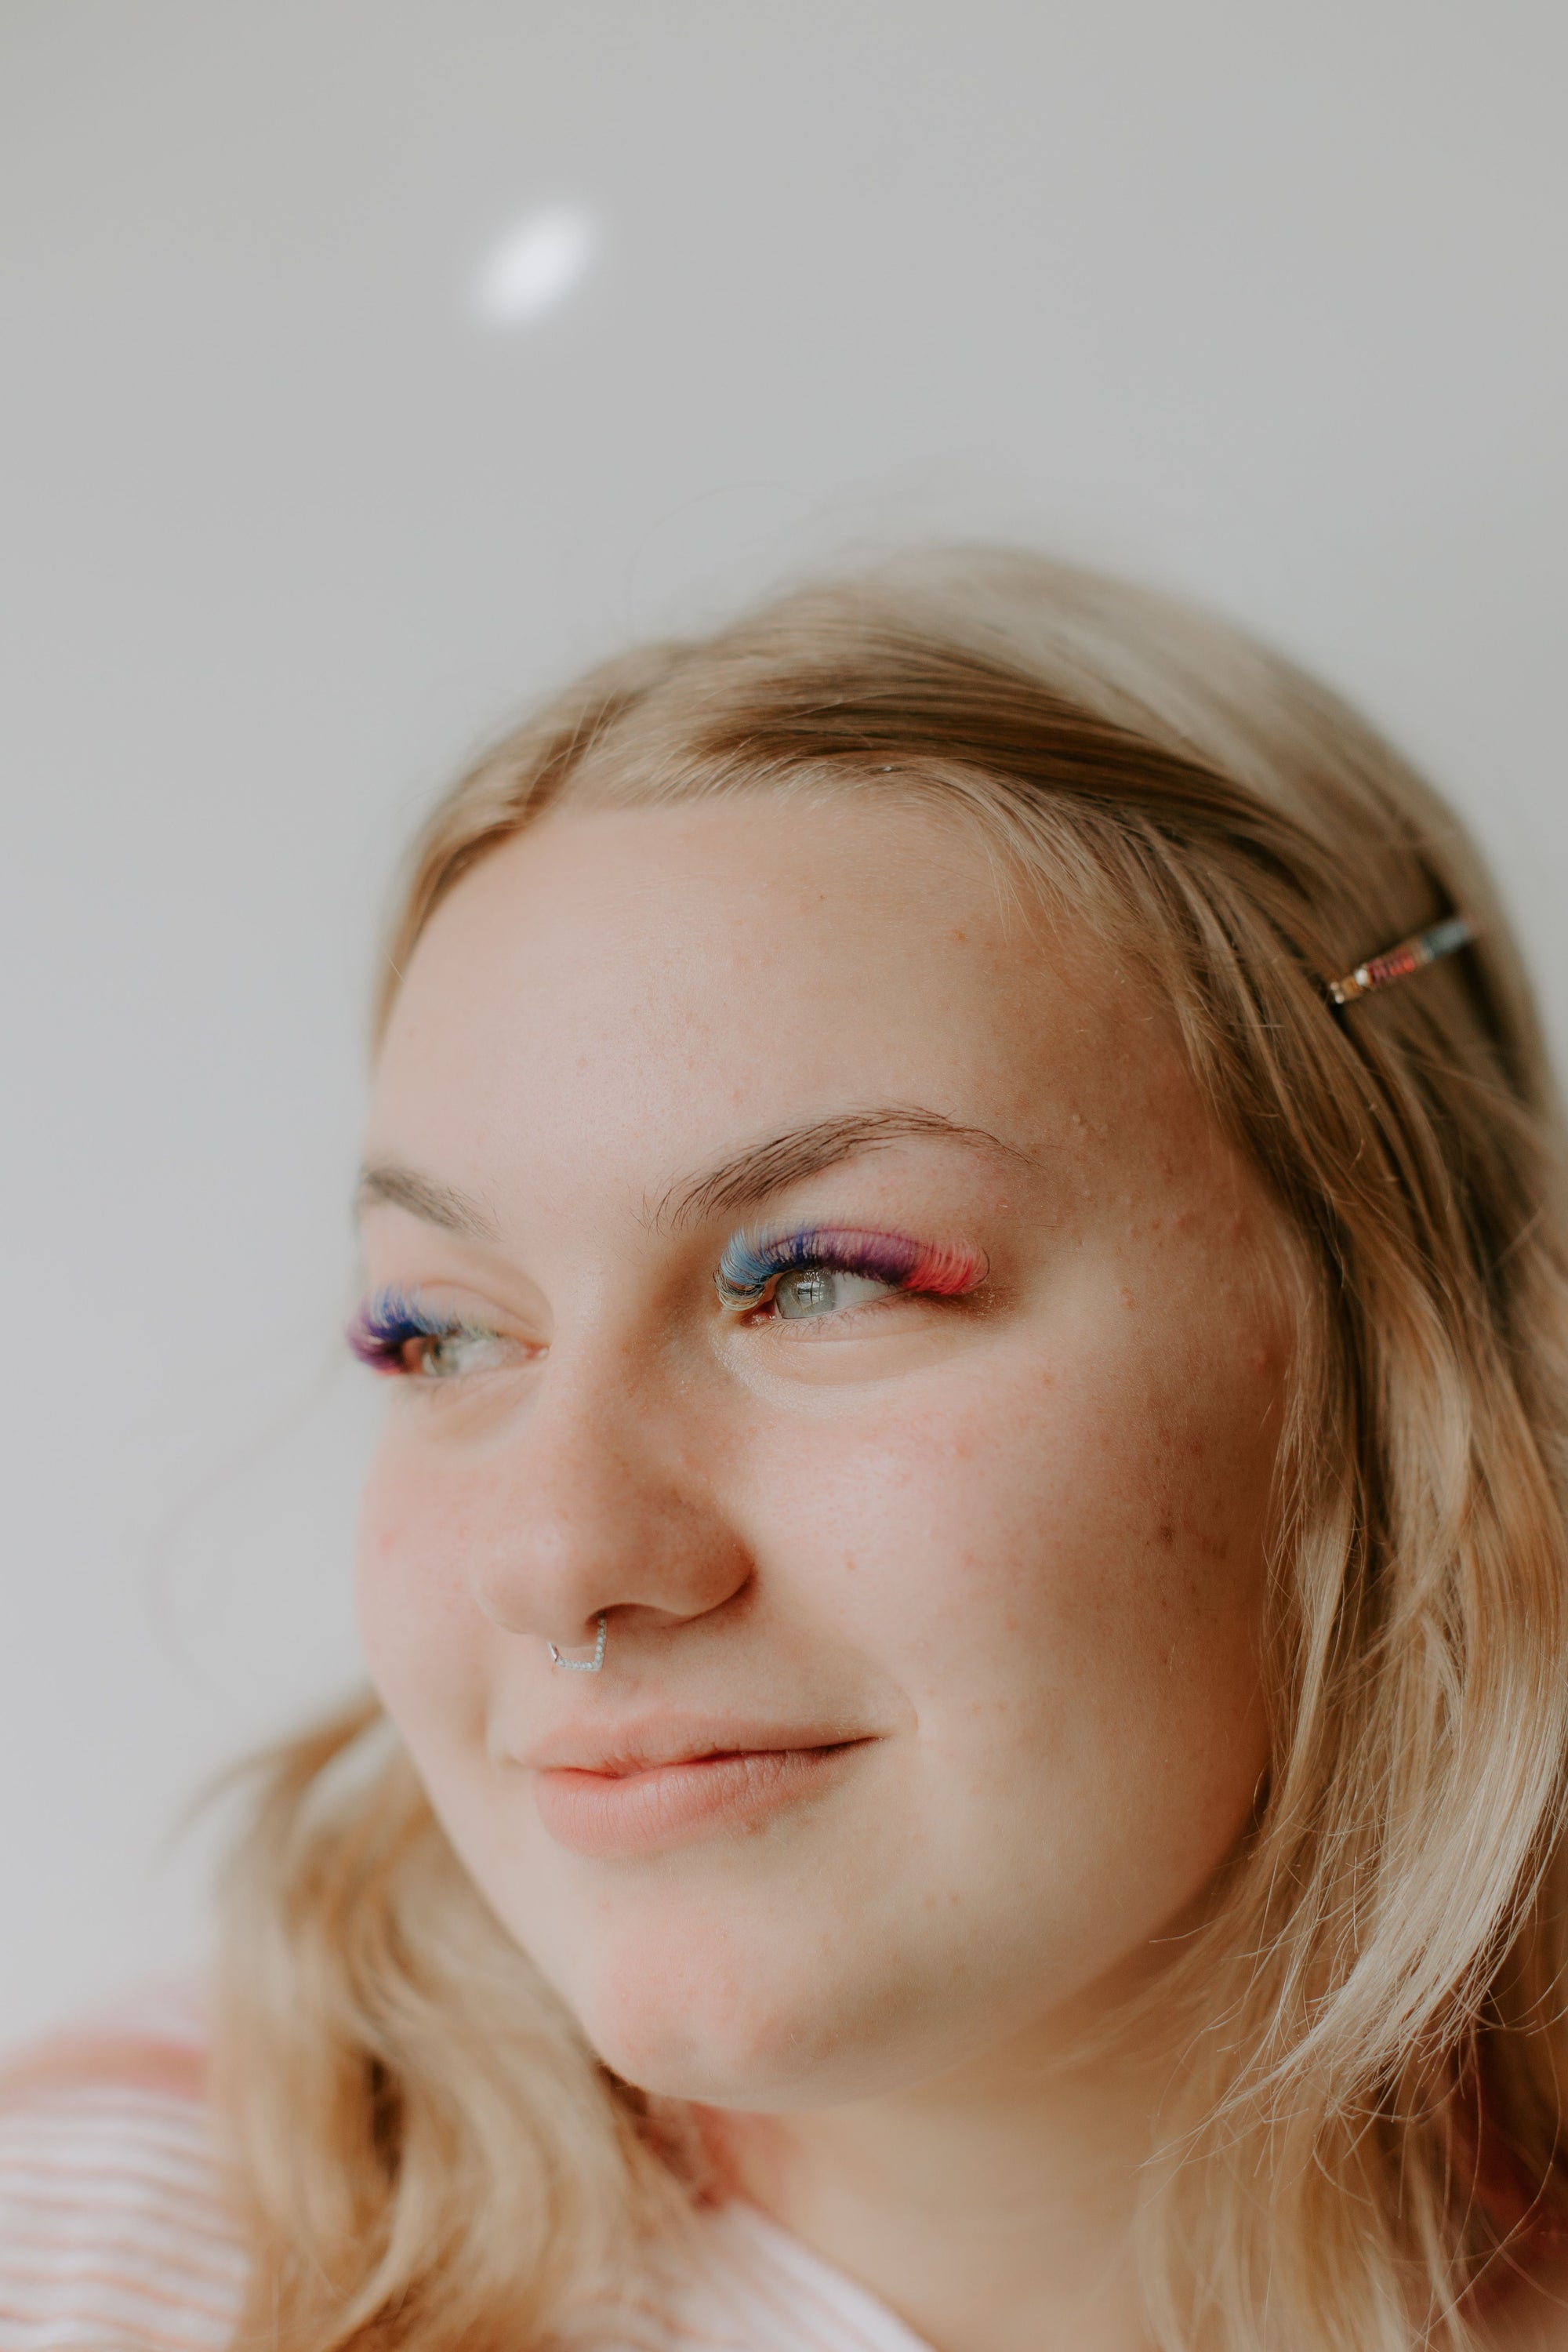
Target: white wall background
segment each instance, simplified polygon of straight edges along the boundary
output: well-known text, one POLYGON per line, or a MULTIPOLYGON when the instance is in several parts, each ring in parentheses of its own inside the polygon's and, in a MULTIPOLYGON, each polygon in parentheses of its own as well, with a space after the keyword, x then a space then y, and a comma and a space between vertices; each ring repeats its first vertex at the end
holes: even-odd
POLYGON ((543 684, 633 634, 702 619, 817 557, 937 531, 1035 539, 1201 592, 1313 661, 1423 756, 1481 830, 1533 948, 1558 1037, 1568 1036, 1563 772, 1565 13, 1556 0, 0 0, 0 793, 3 797, 4 1533, 0 1698, 0 2035, 12 2036, 197 1948, 213 1830, 167 1849, 174 1816, 205 1773, 353 1677, 346 1561, 370 1403, 337 1362, 373 920, 411 817, 460 755, 543 684), (568 206, 553 302, 538 251, 510 291, 484 272, 510 231, 568 206))

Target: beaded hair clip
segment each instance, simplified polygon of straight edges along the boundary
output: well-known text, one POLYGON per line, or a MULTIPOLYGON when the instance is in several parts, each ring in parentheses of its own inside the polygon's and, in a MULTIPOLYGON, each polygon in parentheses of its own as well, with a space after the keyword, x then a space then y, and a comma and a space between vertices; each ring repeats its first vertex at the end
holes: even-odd
POLYGON ((1343 1006, 1366 994, 1386 988, 1474 941, 1478 930, 1467 917, 1455 915, 1395 944, 1329 984, 1328 994, 1335 1006, 1343 1006))

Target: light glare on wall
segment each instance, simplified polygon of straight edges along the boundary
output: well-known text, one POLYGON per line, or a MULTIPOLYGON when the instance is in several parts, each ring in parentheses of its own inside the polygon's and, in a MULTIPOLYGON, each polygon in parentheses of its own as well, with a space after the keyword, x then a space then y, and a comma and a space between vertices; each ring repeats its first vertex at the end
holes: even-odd
POLYGON ((473 290, 476 308, 487 323, 499 327, 531 324, 557 306, 583 278, 598 244, 598 232, 589 214, 576 205, 557 205, 530 215, 502 238, 481 267, 473 290))

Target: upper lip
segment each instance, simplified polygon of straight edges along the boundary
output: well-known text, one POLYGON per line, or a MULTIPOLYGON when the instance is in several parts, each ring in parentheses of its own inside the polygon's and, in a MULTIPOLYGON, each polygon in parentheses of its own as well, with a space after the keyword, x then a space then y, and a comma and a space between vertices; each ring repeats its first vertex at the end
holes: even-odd
POLYGON ((695 1762, 719 1756, 806 1749, 854 1744, 870 1735, 847 1724, 763 1722, 759 1720, 712 1717, 665 1717, 613 1725, 563 1725, 521 1752, 514 1760, 536 1770, 572 1769, 620 1777, 674 1764, 695 1762))

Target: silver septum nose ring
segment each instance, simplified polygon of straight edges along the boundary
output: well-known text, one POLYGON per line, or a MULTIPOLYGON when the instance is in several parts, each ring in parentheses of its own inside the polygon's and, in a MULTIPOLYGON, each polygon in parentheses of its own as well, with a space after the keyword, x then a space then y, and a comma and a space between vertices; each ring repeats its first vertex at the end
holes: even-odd
POLYGON ((553 1642, 547 1643, 552 1666, 563 1670, 588 1674, 599 1673, 604 1665, 607 1639, 607 1618, 603 1612, 596 1619, 597 1637, 592 1659, 579 1660, 566 1657, 553 1642))

